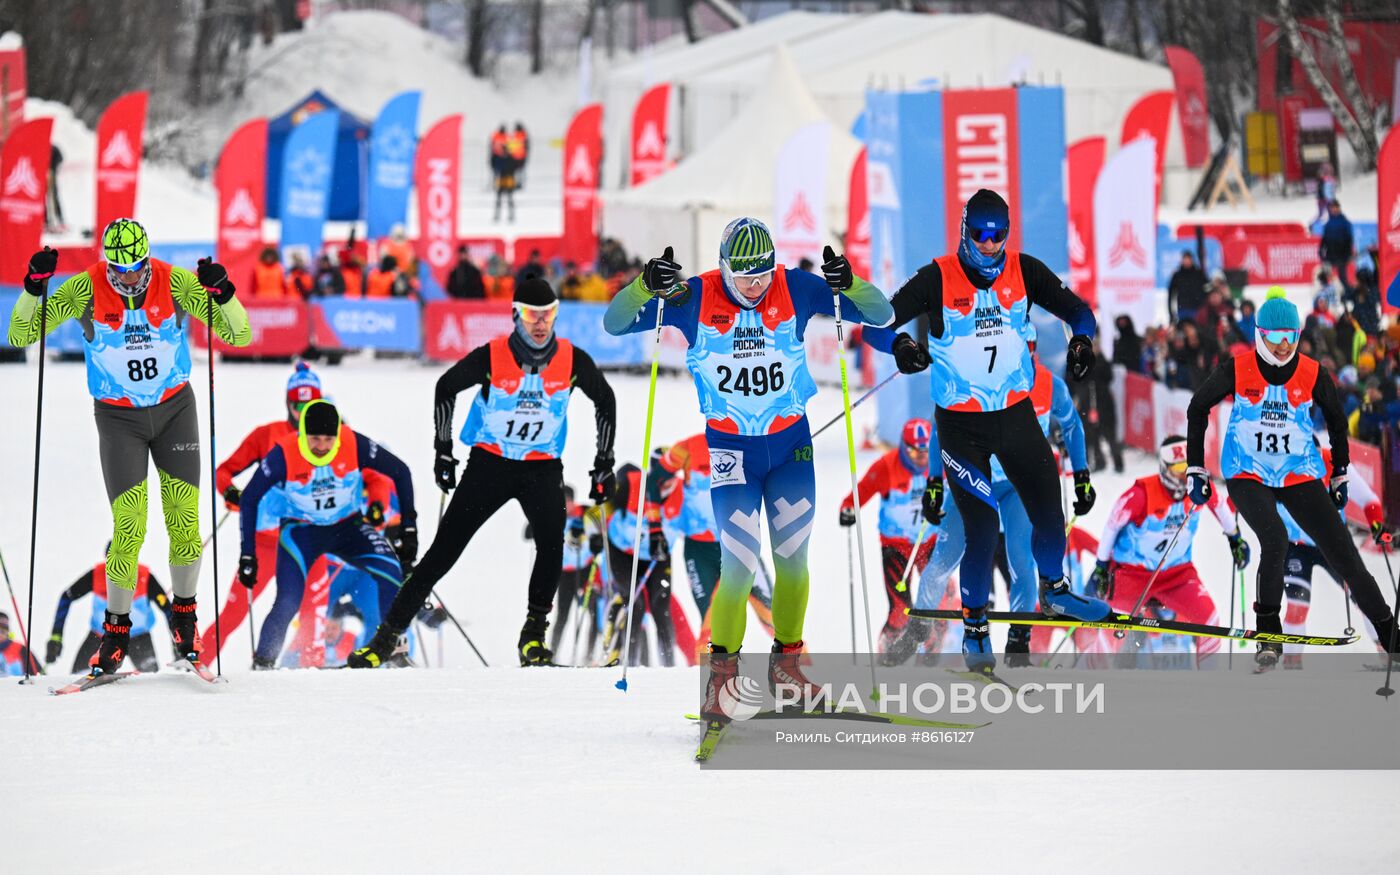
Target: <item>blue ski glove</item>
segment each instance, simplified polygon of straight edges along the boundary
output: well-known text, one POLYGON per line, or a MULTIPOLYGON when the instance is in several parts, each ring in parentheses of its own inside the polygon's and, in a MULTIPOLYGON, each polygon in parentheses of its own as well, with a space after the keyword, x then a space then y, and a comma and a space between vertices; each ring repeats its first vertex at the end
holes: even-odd
POLYGON ((1334 506, 1340 510, 1346 506, 1348 499, 1348 484, 1349 476, 1345 467, 1334 469, 1329 482, 1329 493, 1334 506))
POLYGON ((1209 501, 1213 493, 1213 488, 1208 471, 1202 467, 1195 467, 1187 469, 1187 492, 1192 502, 1196 505, 1204 505, 1209 501))

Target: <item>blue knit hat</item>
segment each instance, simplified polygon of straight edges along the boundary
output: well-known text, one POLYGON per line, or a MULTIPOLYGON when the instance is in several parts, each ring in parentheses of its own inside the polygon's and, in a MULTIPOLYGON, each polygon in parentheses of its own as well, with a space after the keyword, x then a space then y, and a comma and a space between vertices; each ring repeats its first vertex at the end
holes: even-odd
POLYGON ((311 370, 307 362, 301 361, 296 364, 294 372, 289 378, 286 389, 288 401, 294 403, 309 401, 322 398, 321 382, 317 374, 311 370))
POLYGON ((1265 302, 1258 309, 1255 319, 1257 330, 1298 330, 1300 326, 1300 318, 1296 306, 1287 300, 1285 291, 1279 286, 1273 286, 1267 291, 1265 302))

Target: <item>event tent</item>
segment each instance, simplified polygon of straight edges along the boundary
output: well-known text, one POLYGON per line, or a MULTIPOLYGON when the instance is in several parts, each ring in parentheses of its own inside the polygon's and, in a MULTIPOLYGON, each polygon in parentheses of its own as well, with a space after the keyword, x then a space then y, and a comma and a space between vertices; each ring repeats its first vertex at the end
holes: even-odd
MULTIPOLYGON (((643 258, 672 245, 682 266, 695 273, 715 267, 719 241, 724 226, 736 216, 751 215, 770 222, 773 209, 774 164, 784 143, 798 129, 813 122, 828 121, 804 85, 787 49, 780 44, 769 52, 766 68, 749 99, 706 146, 690 155, 671 170, 632 190, 604 192, 603 234, 621 238, 643 258)), ((861 145, 840 125, 831 125, 828 151, 827 222, 833 236, 844 230, 850 170, 861 145)))
POLYGON ((365 172, 370 125, 347 111, 319 90, 314 90, 286 112, 268 122, 268 132, 266 206, 268 218, 278 218, 280 210, 280 190, 284 149, 293 128, 310 115, 331 108, 340 111, 330 196, 327 219, 353 221, 361 218, 361 190, 365 172))

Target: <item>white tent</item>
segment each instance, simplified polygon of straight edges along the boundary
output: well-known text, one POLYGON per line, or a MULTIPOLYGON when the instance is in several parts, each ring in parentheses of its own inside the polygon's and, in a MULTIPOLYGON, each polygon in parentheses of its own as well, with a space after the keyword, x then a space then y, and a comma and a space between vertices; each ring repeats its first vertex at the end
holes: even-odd
MULTIPOLYGON (((673 245, 677 259, 687 270, 698 273, 716 266, 719 239, 724 226, 733 218, 747 214, 768 221, 772 212, 774 163, 786 139, 805 124, 827 120, 803 84, 787 50, 781 45, 769 53, 766 69, 749 101, 714 137, 710 145, 689 156, 670 171, 634 189, 604 193, 603 233, 623 240, 629 250, 645 258, 673 245)), ((828 153, 827 218, 829 228, 844 229, 850 171, 861 144, 838 126, 832 126, 828 153)))

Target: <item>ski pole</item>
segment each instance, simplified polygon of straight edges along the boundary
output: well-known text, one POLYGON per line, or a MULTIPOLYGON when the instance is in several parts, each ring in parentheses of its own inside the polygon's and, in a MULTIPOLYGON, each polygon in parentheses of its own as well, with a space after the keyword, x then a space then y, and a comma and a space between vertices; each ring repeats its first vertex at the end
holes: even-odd
MULTIPOLYGON (((1195 512, 1198 506, 1193 504, 1188 510, 1185 518, 1182 523, 1168 543, 1158 564, 1139 597, 1130 615, 1137 617, 1144 604, 1152 586, 1162 570, 1173 549, 1175 544, 1183 531, 1188 527, 1191 517, 1195 512)), ((1124 630, 1117 630, 1114 634, 1115 638, 1122 640, 1125 636, 1124 630)))
MULTIPOLYGON (((449 619, 461 634, 484 667, 489 668, 489 664, 459 622, 446 605, 444 599, 434 590, 430 592, 430 598, 436 598, 440 606, 449 619)), ((438 520, 440 526, 444 515, 447 501, 447 493, 441 493, 438 520)), ((251 615, 251 599, 250 601, 250 617, 251 615)))
POLYGON ((231 511, 226 509, 222 516, 219 517, 214 527, 209 536, 204 539, 201 545, 201 551, 209 546, 213 536, 213 532, 216 532, 231 515, 231 511))
MULTIPOLYGON (((1395 622, 1393 613, 1392 629, 1386 656, 1386 675, 1384 685, 1377 690, 1376 694, 1388 699, 1395 692, 1390 685, 1397 640, 1397 628, 1400 624, 1395 622)), ((1380 546, 1387 568, 1387 572, 1395 592, 1396 605, 1400 607, 1400 582, 1396 581, 1389 557, 1389 545, 1383 542, 1380 546)))
POLYGON ((3 574, 15 613, 16 621, 19 625, 24 647, 29 659, 33 661, 39 674, 45 674, 44 668, 34 655, 21 611, 20 611, 3 556, 3 552, 0 552, 0 570, 3 574))
MULTIPOLYGON (((854 507, 861 507, 852 414, 844 338, 844 328, 841 313, 841 292, 833 287, 833 305, 836 329, 838 358, 841 381, 847 443, 849 473, 854 507)), ((859 553, 858 564, 861 580, 870 671, 872 697, 878 697, 874 660, 874 647, 870 616, 868 587, 864 559, 864 541, 861 514, 856 513, 856 540, 859 553)), ((874 392, 873 388, 865 397, 874 392)))
MULTIPOLYGON (((220 612, 221 601, 219 587, 218 556, 218 501, 220 497, 216 488, 217 466, 214 362, 216 355, 214 341, 214 295, 212 289, 206 288, 207 308, 207 340, 209 399, 209 430, 211 482, 210 494, 211 520, 214 524, 211 533, 211 557, 216 611, 215 616, 215 639, 222 642, 220 612)), ((222 648, 216 652, 216 674, 221 677, 221 662, 222 648)), ((249 595, 249 618, 251 626, 252 594, 250 590, 249 595)))
POLYGON ((928 528, 928 522, 925 518, 921 524, 919 531, 899 583, 895 587, 896 591, 903 593, 908 590, 908 583, 915 561, 924 539, 928 528))
MULTIPOLYGON (((854 402, 849 404, 849 409, 853 409, 861 404, 898 376, 899 372, 895 371, 868 390, 854 402)), ((813 439, 841 420, 847 414, 843 409, 843 413, 839 414, 827 422, 812 434, 813 439)))
MULTIPOLYGON (((650 441, 652 428, 659 360, 659 355, 663 316, 666 298, 658 297, 652 356, 651 361, 647 410, 636 500, 636 518, 632 570, 632 589, 635 593, 639 567, 642 526, 643 500, 651 448, 650 441)), ((635 597, 628 600, 622 676, 615 684, 616 688, 626 692, 629 662, 633 607, 635 603, 635 597)))
MULTIPOLYGON (((1240 569, 1238 573, 1238 588, 1240 607, 1240 626, 1245 628, 1248 624, 1246 620, 1247 603, 1245 599, 1245 592, 1246 588, 1244 570, 1240 569)), ((1238 644, 1239 649, 1248 646, 1244 640, 1240 640, 1238 644)))
POLYGON ((847 527, 848 557, 849 603, 850 608, 851 650, 852 665, 856 664, 857 644, 855 601, 854 540, 854 533, 852 529, 847 527))
MULTIPOLYGON (((46 351, 47 317, 47 281, 45 281, 39 302, 40 320, 38 374, 37 389, 34 463, 34 475, 31 508, 31 536, 28 579, 28 628, 32 628, 32 613, 34 597, 34 585, 37 550, 37 514, 40 479, 42 416, 46 351)), ((29 683, 31 673, 26 659, 22 683, 29 683)))

